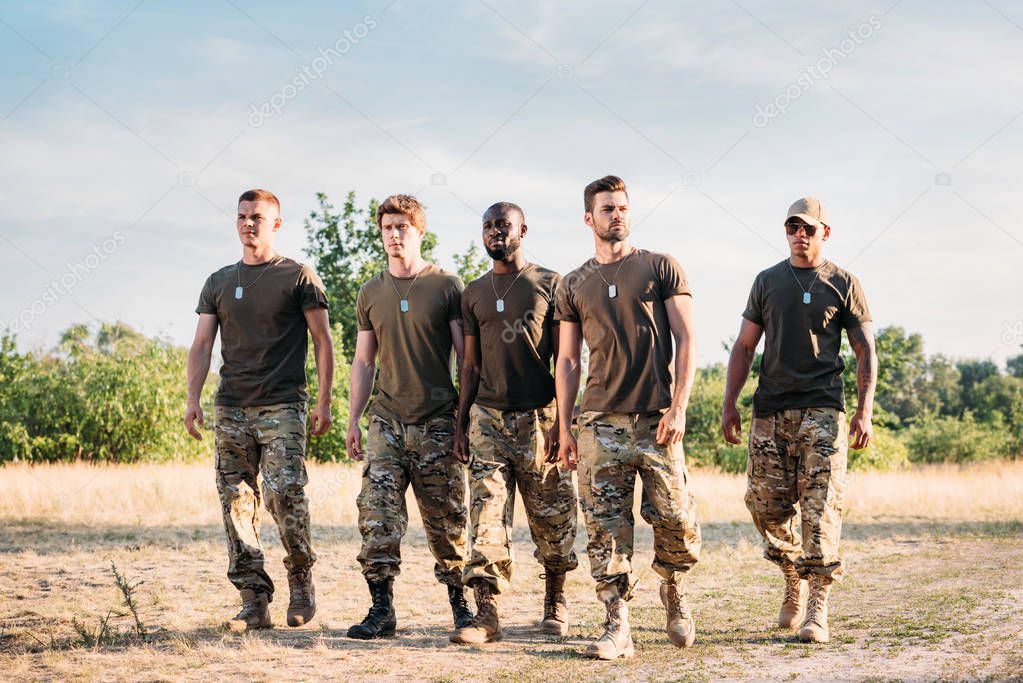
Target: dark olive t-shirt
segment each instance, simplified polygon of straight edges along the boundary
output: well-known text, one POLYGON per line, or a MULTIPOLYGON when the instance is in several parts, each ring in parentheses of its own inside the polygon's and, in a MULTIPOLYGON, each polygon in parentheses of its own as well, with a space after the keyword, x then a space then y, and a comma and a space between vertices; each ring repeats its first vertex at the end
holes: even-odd
POLYGON ((224 406, 256 406, 307 400, 305 373, 305 365, 308 342, 304 310, 328 306, 321 280, 311 268, 288 258, 279 256, 267 263, 251 266, 240 262, 223 268, 208 277, 200 295, 196 313, 216 315, 219 323, 223 364, 220 370, 221 381, 214 404, 224 406), (239 283, 244 288, 241 300, 235 297, 239 283))
POLYGON ((554 399, 555 389, 551 366, 557 324, 554 320, 554 296, 561 277, 558 273, 529 263, 520 273, 494 275, 492 270, 467 285, 462 296, 462 316, 465 334, 479 338, 482 361, 477 403, 498 410, 529 410, 545 406, 554 399), (497 311, 497 294, 501 294, 505 310, 497 311))
POLYGON ((842 330, 858 327, 871 319, 864 292, 855 276, 827 261, 816 268, 791 268, 788 259, 757 274, 743 317, 764 327, 765 342, 758 387, 754 395, 754 414, 760 417, 791 408, 829 407, 845 410, 842 374, 845 366, 840 353, 842 330), (810 303, 803 303, 804 290, 810 293, 810 303))
POLYGON ((685 273, 676 260, 669 255, 637 249, 624 261, 601 265, 593 258, 565 277, 557 291, 556 320, 581 324, 582 335, 589 349, 589 372, 582 400, 582 410, 622 413, 639 413, 656 411, 670 406, 672 380, 670 368, 674 343, 663 301, 678 295, 692 295, 685 273), (615 298, 609 297, 607 282, 613 283, 617 290, 615 298))
POLYGON ((374 331, 378 343, 379 375, 377 386, 378 393, 370 409, 371 414, 409 424, 419 424, 439 415, 454 413, 457 397, 452 380, 452 357, 453 345, 450 321, 461 318, 460 299, 463 286, 458 276, 430 264, 416 277, 395 277, 385 270, 364 284, 359 291, 357 301, 357 316, 360 331, 374 331), (408 312, 402 312, 400 302, 403 297, 409 301, 408 312))

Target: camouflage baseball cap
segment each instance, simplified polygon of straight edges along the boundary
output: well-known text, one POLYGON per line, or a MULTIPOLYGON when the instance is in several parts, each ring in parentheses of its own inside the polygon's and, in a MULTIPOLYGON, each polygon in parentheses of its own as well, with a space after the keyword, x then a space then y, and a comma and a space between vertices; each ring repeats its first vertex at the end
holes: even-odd
POLYGON ((792 218, 797 217, 809 224, 817 226, 826 225, 831 225, 827 210, 818 199, 811 197, 804 197, 799 199, 789 207, 786 218, 786 222, 792 218))

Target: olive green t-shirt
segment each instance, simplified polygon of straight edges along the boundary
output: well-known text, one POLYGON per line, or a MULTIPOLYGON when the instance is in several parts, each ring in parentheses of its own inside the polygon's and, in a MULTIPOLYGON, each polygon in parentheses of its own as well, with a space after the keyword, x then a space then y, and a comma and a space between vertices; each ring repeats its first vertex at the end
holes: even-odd
POLYGON ((815 269, 791 267, 787 259, 757 274, 743 317, 763 327, 765 340, 758 387, 754 395, 754 414, 761 417, 792 408, 829 407, 845 410, 842 374, 845 366, 840 353, 842 330, 858 327, 871 319, 864 292, 856 277, 827 260, 815 269), (804 303, 804 291, 810 294, 810 303, 804 303))
POLYGON ((305 370, 307 347, 307 327, 304 310, 329 307, 321 280, 311 268, 288 258, 279 256, 266 264, 248 265, 241 262, 224 267, 208 277, 199 298, 195 313, 216 315, 219 323, 223 364, 219 372, 221 378, 214 404, 222 406, 258 406, 307 400, 305 370), (243 288, 242 299, 235 298, 239 283, 243 288))
POLYGON ((419 424, 439 415, 454 413, 457 395, 453 386, 451 361, 453 346, 450 321, 461 318, 460 299, 463 286, 458 276, 430 264, 416 277, 395 277, 386 270, 365 283, 359 290, 357 301, 357 316, 360 331, 374 331, 378 345, 379 373, 377 385, 378 393, 370 409, 371 414, 409 424, 419 424), (408 312, 401 311, 401 298, 408 300, 408 312))
POLYGON ((580 324, 583 338, 589 349, 589 372, 582 400, 582 410, 621 413, 642 413, 656 411, 670 406, 672 380, 670 368, 673 340, 664 303, 670 297, 691 294, 685 273, 676 260, 669 255, 637 249, 623 261, 602 265, 592 258, 579 268, 565 276, 557 291, 556 320, 580 324), (609 297, 609 282, 616 287, 616 297, 609 297))
POLYGON ((465 334, 479 338, 482 362, 479 387, 476 403, 499 410, 529 410, 545 406, 554 399, 555 387, 550 367, 557 325, 553 318, 555 292, 562 277, 557 273, 533 264, 528 264, 518 273, 494 275, 492 270, 467 285, 462 296, 462 316, 465 334), (498 294, 502 295, 503 311, 498 311, 498 294))

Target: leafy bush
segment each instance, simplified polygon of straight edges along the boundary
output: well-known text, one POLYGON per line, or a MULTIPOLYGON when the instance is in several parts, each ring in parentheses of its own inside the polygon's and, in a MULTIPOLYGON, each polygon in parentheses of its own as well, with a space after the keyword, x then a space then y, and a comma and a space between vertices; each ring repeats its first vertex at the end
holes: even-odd
POLYGON ((893 432, 882 427, 875 427, 872 443, 865 449, 855 450, 850 448, 848 458, 848 469, 857 471, 870 470, 890 470, 903 468, 910 464, 909 451, 905 443, 893 432))
POLYGON ((959 419, 926 415, 906 430, 906 443, 908 447, 910 461, 916 463, 929 463, 940 462, 961 463, 974 462, 1015 455, 1011 437, 999 418, 986 423, 975 420, 972 413, 967 412, 959 419))

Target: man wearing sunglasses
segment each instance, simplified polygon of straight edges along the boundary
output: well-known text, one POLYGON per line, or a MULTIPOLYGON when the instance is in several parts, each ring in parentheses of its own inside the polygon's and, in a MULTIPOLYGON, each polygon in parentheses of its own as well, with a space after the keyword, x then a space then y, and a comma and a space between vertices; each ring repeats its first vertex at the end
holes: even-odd
POLYGON ((765 336, 759 383, 753 399, 753 417, 749 440, 748 486, 745 501, 765 545, 765 558, 777 564, 785 577, 785 591, 778 621, 780 628, 799 628, 799 639, 808 642, 829 641, 827 600, 832 584, 841 577, 843 567, 838 550, 849 437, 855 450, 868 447, 872 436, 871 416, 877 373, 877 362, 866 297, 856 277, 823 258, 822 249, 832 232, 827 212, 818 199, 805 197, 792 204, 784 221, 791 257, 759 273, 752 286, 740 331, 730 357, 722 416, 723 437, 733 445, 741 442, 741 420, 735 403, 750 372, 757 344, 765 336), (845 423, 841 337, 844 328, 857 359, 858 404, 848 428, 845 423))

